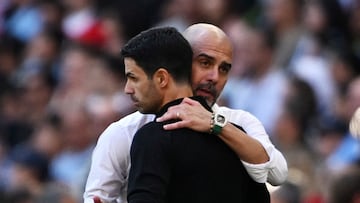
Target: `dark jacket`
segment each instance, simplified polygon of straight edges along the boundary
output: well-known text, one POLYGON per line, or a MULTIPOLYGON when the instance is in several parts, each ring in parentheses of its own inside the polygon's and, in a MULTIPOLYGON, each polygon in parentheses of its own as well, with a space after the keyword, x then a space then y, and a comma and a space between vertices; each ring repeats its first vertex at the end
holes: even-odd
MULTIPOLYGON (((198 132, 188 129, 180 129, 168 131, 163 129, 164 123, 155 122, 151 122, 142 127, 135 135, 131 148, 131 166, 129 178, 128 193, 128 203, 143 203, 147 202, 166 203, 259 203, 266 203, 271 201, 265 184, 256 183, 248 174, 242 163, 236 154, 217 136, 210 134, 198 132)), ((181 99, 170 102, 164 106, 157 115, 158 117, 165 113, 169 107, 180 103, 181 99)), ((198 97, 193 97, 198 101, 211 112, 211 109, 204 100, 198 97)))

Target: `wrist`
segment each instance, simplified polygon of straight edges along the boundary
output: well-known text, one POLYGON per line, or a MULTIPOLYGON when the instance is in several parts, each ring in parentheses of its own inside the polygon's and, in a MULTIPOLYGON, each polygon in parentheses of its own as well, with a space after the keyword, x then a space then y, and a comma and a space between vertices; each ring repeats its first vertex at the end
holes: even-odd
POLYGON ((223 127, 227 124, 227 120, 225 116, 217 113, 212 113, 210 124, 210 134, 217 135, 219 135, 221 132, 223 127))

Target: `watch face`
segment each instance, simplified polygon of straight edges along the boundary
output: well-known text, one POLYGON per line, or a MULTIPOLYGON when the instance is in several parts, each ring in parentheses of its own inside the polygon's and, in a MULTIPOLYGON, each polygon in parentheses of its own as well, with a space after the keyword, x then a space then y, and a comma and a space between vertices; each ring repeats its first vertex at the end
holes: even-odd
POLYGON ((216 122, 223 123, 225 122, 225 117, 221 115, 218 115, 216 119, 218 121, 216 122))

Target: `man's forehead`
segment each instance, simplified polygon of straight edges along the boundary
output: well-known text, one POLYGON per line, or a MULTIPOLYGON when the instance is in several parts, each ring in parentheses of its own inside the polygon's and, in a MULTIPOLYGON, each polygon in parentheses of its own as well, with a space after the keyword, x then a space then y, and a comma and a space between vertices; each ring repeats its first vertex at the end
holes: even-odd
POLYGON ((221 61, 226 60, 224 61, 229 62, 232 60, 233 50, 231 42, 227 35, 223 31, 217 27, 213 25, 200 23, 189 27, 184 33, 185 38, 187 39, 192 47, 195 57, 202 56, 200 55, 205 54, 217 59, 218 61, 221 57, 221 61))
POLYGON ((193 26, 195 27, 199 27, 195 29, 190 29, 184 32, 184 36, 190 43, 191 44, 223 44, 231 47, 231 43, 229 37, 221 30, 217 28, 207 29, 200 26, 193 26))
POLYGON ((142 68, 138 65, 134 59, 130 58, 126 58, 124 59, 125 69, 125 73, 127 73, 132 72, 130 73, 139 72, 143 72, 142 68))
POLYGON ((208 44, 194 45, 193 47, 194 57, 200 57, 202 56, 215 59, 217 60, 226 61, 227 63, 231 63, 232 59, 232 54, 231 50, 222 47, 211 45, 210 43, 208 44))

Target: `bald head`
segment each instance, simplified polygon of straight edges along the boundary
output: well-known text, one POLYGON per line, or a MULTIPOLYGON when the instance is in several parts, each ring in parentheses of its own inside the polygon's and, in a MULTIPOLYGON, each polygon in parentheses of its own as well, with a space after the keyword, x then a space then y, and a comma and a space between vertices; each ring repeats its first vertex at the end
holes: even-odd
POLYGON ((232 46, 229 37, 218 27, 214 25, 210 24, 202 23, 197 23, 199 24, 194 24, 187 28, 183 33, 184 37, 188 40, 192 47, 195 49, 200 46, 219 47, 221 47, 226 51, 230 53, 226 53, 232 55, 232 46))
POLYGON ((213 105, 223 89, 228 78, 232 63, 232 46, 229 37, 219 28, 211 24, 199 23, 200 24, 195 24, 189 27, 184 31, 183 36, 187 39, 191 46, 193 51, 192 78, 192 87, 195 95, 204 97, 209 105, 213 105))

